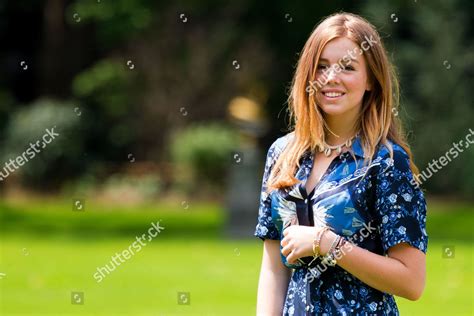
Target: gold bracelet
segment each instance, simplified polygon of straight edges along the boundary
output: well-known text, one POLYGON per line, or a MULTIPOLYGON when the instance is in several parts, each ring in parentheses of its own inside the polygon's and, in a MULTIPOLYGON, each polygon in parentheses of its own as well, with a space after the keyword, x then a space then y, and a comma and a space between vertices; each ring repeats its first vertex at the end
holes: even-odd
POLYGON ((330 229, 327 225, 320 230, 320 231, 316 233, 313 243, 313 257, 317 257, 321 254, 319 252, 320 250, 320 242, 323 235, 325 231, 330 230, 330 229))

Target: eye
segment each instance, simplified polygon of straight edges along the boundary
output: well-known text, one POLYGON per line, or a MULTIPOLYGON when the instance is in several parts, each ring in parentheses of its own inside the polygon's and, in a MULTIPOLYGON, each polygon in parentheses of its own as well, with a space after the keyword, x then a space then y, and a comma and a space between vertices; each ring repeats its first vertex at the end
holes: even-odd
POLYGON ((344 68, 344 70, 348 71, 352 71, 355 69, 353 67, 349 65, 345 65, 344 68))
POLYGON ((317 67, 318 70, 323 70, 327 69, 327 65, 321 64, 320 63, 317 67))

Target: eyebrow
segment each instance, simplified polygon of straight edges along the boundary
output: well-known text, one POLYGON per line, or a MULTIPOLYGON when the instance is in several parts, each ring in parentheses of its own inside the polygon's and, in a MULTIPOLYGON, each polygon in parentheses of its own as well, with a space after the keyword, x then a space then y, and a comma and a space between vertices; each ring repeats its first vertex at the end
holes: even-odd
MULTIPOLYGON (((346 58, 346 60, 348 59, 352 62, 358 63, 359 65, 359 63, 356 59, 350 58, 346 58)), ((328 60, 324 58, 320 58, 320 61, 326 62, 330 62, 328 60)), ((339 61, 343 62, 347 62, 341 58, 340 57, 339 61)))

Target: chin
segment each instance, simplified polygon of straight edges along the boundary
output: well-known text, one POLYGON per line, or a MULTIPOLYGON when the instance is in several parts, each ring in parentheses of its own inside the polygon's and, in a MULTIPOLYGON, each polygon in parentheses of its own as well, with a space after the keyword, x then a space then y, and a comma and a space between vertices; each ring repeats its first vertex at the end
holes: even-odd
POLYGON ((343 105, 337 104, 324 104, 326 105, 321 105, 320 107, 323 113, 327 114, 325 115, 336 116, 341 115, 351 110, 347 107, 343 105))

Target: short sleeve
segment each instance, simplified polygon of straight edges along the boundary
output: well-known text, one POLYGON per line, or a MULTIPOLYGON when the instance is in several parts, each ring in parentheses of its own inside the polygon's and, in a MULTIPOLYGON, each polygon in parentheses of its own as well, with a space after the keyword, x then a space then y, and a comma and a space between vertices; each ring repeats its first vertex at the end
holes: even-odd
POLYGON ((405 151, 396 144, 393 151, 393 160, 389 157, 382 160, 376 180, 376 197, 375 206, 379 229, 384 253, 387 253, 388 249, 402 242, 405 242, 425 253, 427 249, 428 237, 426 231, 426 203, 423 192, 415 182, 413 175, 409 166, 409 158, 405 151))
POLYGON ((255 231, 254 236, 258 237, 263 240, 267 239, 278 240, 280 236, 276 227, 273 221, 271 213, 271 196, 266 192, 267 186, 267 182, 271 171, 278 157, 281 152, 279 145, 281 138, 279 138, 271 145, 267 153, 263 176, 260 197, 258 216, 257 223, 255 231))

